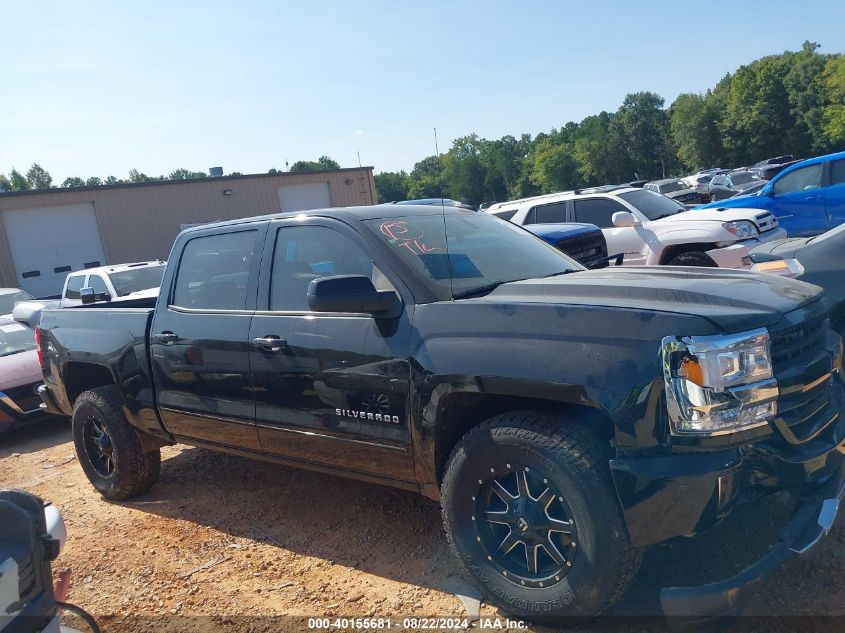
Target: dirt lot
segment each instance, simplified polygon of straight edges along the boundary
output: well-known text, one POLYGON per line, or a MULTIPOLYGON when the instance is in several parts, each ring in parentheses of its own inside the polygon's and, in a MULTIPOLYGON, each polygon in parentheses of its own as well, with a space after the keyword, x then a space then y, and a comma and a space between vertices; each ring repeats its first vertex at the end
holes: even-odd
MULTIPOLYGON (((57 420, 0 438, 0 487, 21 487, 57 504, 65 517, 70 539, 54 569, 69 567, 74 575, 69 600, 92 612, 105 631, 168 630, 304 630, 304 621, 283 616, 375 616, 400 618, 408 616, 465 616, 468 612, 456 593, 473 594, 471 586, 459 576, 444 541, 438 505, 414 494, 180 446, 164 449, 161 481, 146 496, 126 503, 106 503, 87 482, 75 458, 67 421, 57 420)), ((735 630, 842 630, 845 619, 806 619, 806 615, 845 616, 845 531, 840 523, 830 537, 811 554, 780 569, 751 604, 747 612, 767 617, 742 619, 735 630)), ((613 613, 622 617, 590 623, 580 629, 641 631, 660 627, 657 620, 630 616, 657 614, 657 592, 662 583, 681 582, 685 575, 727 574, 732 554, 764 544, 771 519, 759 516, 735 520, 741 536, 732 543, 716 542, 706 548, 686 543, 650 550, 637 581, 613 613)), ((489 606, 481 606, 481 616, 505 616, 489 606)), ((80 621, 66 618, 67 623, 84 629, 80 621)))

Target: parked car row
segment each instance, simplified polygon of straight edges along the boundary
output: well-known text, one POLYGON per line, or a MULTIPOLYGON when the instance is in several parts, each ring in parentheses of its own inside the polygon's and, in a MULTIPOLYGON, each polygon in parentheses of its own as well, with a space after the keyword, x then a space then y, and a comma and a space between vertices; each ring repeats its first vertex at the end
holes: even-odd
POLYGON ((784 238, 787 234, 772 214, 743 209, 705 212, 689 210, 683 205, 650 189, 620 185, 584 189, 494 204, 483 211, 522 226, 545 225, 559 226, 571 222, 591 223, 602 229, 609 254, 624 254, 624 265, 660 265, 717 266, 727 268, 747 267, 749 250, 760 244, 784 238))

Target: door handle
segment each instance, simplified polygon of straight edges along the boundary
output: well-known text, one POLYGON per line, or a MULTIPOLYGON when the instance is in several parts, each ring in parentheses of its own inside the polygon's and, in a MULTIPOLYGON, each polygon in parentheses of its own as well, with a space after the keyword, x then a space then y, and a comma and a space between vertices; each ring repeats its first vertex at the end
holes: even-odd
POLYGON ((252 345, 257 348, 261 349, 265 351, 277 352, 287 347, 287 342, 283 340, 279 337, 274 335, 270 335, 263 337, 252 338, 252 345))
POLYGON ((159 334, 154 335, 154 340, 159 343, 166 345, 170 345, 174 344, 178 342, 179 338, 176 334, 172 332, 167 331, 159 334))

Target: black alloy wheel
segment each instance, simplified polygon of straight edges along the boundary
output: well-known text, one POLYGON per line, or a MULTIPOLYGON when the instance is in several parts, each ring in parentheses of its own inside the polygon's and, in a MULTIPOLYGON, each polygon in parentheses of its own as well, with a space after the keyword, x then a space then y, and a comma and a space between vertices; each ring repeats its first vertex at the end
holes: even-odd
POLYGON ((104 477, 110 477, 115 469, 115 463, 113 443, 103 421, 99 419, 95 414, 91 413, 83 420, 83 439, 86 454, 90 463, 97 473, 104 477))
POLYGON ((577 547, 576 527, 571 512, 560 490, 550 482, 545 474, 524 465, 505 463, 491 469, 490 477, 480 482, 478 494, 472 498, 473 515, 478 535, 486 551, 491 552, 488 558, 504 577, 521 586, 532 587, 545 587, 560 581, 569 571, 575 558, 577 547))

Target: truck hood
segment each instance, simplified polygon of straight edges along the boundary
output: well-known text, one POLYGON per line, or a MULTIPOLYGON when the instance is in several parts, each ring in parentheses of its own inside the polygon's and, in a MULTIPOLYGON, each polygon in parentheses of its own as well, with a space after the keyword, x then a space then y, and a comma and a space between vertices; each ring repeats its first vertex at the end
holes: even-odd
POLYGON ((776 324, 784 314, 820 298, 824 292, 818 287, 773 275, 763 275, 736 270, 663 266, 612 268, 584 271, 553 277, 520 281, 503 284, 485 296, 467 301, 502 303, 523 303, 598 306, 699 316, 709 320, 726 333, 739 332, 776 324))

